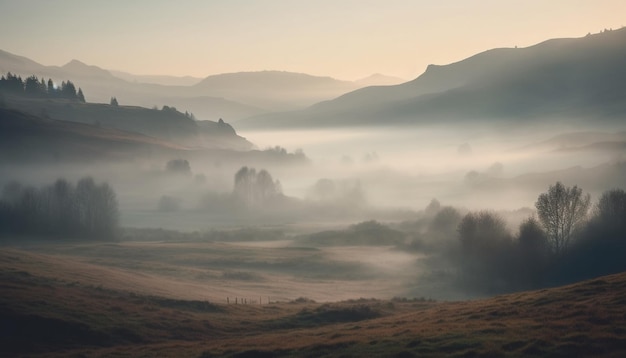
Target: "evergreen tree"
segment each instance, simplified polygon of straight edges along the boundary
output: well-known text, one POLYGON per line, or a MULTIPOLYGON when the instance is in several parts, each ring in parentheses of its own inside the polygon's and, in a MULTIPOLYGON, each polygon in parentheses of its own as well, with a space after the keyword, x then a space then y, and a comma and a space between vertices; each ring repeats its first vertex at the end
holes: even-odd
POLYGON ((36 76, 32 75, 26 79, 24 86, 24 93, 29 96, 44 96, 46 92, 45 85, 42 79, 41 83, 36 76))
POLYGON ((47 83, 47 92, 49 97, 51 97, 55 95, 56 91, 54 84, 51 78, 50 78, 47 83))
POLYGON ((24 80, 20 77, 9 72, 5 75, 0 76, 0 91, 12 93, 18 95, 25 95, 33 97, 52 98, 63 98, 85 102, 84 93, 80 87, 77 92, 75 85, 70 81, 63 81, 60 87, 56 88, 54 83, 51 78, 46 81, 44 77, 40 79, 33 74, 24 80))
POLYGON ((3 82, 2 89, 7 90, 5 91, 12 92, 18 94, 23 94, 24 90, 24 84, 21 78, 21 77, 14 75, 10 72, 8 72, 6 77, 3 82))
POLYGON ((65 98, 72 99, 76 99, 77 97, 76 89, 73 83, 69 80, 66 82, 62 82, 61 91, 62 96, 65 98))
POLYGON ((81 88, 79 86, 78 94, 77 92, 77 97, 79 101, 84 103, 86 102, 85 99, 84 95, 81 88))

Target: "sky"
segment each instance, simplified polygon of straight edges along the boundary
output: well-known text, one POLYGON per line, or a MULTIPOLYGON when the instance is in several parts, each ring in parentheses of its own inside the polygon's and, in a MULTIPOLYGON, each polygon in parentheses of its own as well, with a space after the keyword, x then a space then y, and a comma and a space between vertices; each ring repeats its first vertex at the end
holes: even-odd
POLYGON ((314 0, 88 0, 0 0, 0 49, 26 57, 45 65, 62 65, 73 59, 108 69, 140 74, 206 77, 214 74, 245 71, 276 70, 305 73, 347 80, 355 80, 379 73, 409 80, 421 74, 429 64, 449 64, 488 49, 499 47, 526 47, 550 38, 577 37, 611 28, 616 29, 626 25, 626 0, 314 0))

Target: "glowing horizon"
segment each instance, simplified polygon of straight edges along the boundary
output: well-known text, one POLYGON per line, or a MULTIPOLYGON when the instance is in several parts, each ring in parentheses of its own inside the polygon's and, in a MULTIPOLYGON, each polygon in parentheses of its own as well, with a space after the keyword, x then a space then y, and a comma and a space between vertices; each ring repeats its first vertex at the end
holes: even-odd
POLYGON ((356 80, 378 73, 410 80, 421 74, 429 64, 445 64, 455 62, 479 52, 498 47, 526 47, 551 38, 578 37, 625 25, 622 14, 626 12, 626 2, 618 0, 585 1, 557 0, 548 2, 536 0, 503 2, 486 0, 479 3, 462 1, 359 1, 355 0, 306 2, 281 0, 263 2, 248 0, 213 2, 194 0, 175 3, 163 0, 111 1, 93 1, 61 0, 52 2, 41 0, 24 1, 0 0, 0 12, 6 15, 0 25, 0 49, 26 57, 45 65, 63 65, 74 59, 99 67, 142 75, 163 75, 205 77, 209 75, 234 72, 272 70, 296 72, 347 80, 356 80))

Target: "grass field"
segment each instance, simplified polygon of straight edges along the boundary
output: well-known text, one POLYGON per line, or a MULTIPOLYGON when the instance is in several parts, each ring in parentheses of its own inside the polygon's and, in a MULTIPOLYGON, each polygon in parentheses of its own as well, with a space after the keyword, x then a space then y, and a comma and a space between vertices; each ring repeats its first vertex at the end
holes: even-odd
POLYGON ((487 357, 514 356, 626 356, 626 274, 613 275, 558 288, 512 294, 472 301, 438 302, 422 299, 361 299, 357 297, 385 297, 381 293, 398 289, 401 281, 390 282, 389 278, 398 272, 376 273, 367 261, 339 261, 340 253, 293 247, 265 247, 211 243, 117 243, 113 244, 74 244, 40 245, 18 248, 3 247, 0 256, 0 356, 82 357, 263 357, 384 356, 397 357, 430 356, 487 357), (333 289, 344 293, 331 295, 333 289))
POLYGON ((259 243, 182 242, 171 241, 167 242, 139 242, 32 245, 24 248, 39 261, 38 267, 46 268, 40 274, 50 278, 71 280, 90 285, 184 299, 208 300, 225 304, 227 298, 242 297, 258 300, 259 295, 266 301, 268 295, 271 301, 289 301, 302 296, 318 301, 335 301, 363 297, 390 298, 404 294, 407 282, 414 281, 416 274, 407 269, 412 267, 419 256, 395 250, 389 247, 361 247, 352 249, 344 247, 318 248, 292 246, 290 241, 284 241, 276 247, 275 242, 259 243), (394 269, 386 268, 393 259, 398 263, 394 269))

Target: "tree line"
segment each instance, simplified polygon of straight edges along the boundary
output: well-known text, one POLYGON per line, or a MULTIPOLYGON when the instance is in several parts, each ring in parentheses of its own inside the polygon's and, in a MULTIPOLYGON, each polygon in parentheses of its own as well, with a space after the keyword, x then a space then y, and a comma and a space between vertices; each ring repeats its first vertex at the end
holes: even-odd
POLYGON ((516 235, 511 235, 503 218, 494 212, 486 211, 470 212, 462 217, 452 208, 439 209, 432 222, 458 222, 457 230, 458 244, 447 251, 446 255, 457 267, 457 278, 468 288, 491 293, 552 286, 626 270, 626 192, 620 188, 604 192, 592 208, 589 194, 585 195, 578 186, 568 187, 558 182, 539 196, 535 204, 537 215, 528 218, 522 222, 516 235))
POLYGON ((40 98, 60 98, 78 101, 85 103, 85 98, 81 88, 76 89, 76 86, 69 80, 63 81, 59 87, 50 78, 46 82, 44 78, 39 79, 34 75, 29 76, 24 80, 19 76, 9 72, 5 75, 0 76, 0 92, 4 92, 19 95, 40 98))
POLYGON ((119 215, 118 204, 115 192, 107 183, 97 184, 92 177, 84 177, 74 184, 64 179, 58 179, 53 184, 37 188, 33 186, 25 186, 17 182, 10 182, 3 187, 2 194, 0 198, 0 233, 5 234, 30 235, 48 237, 78 237, 87 239, 94 238, 115 238, 118 229, 119 215))

